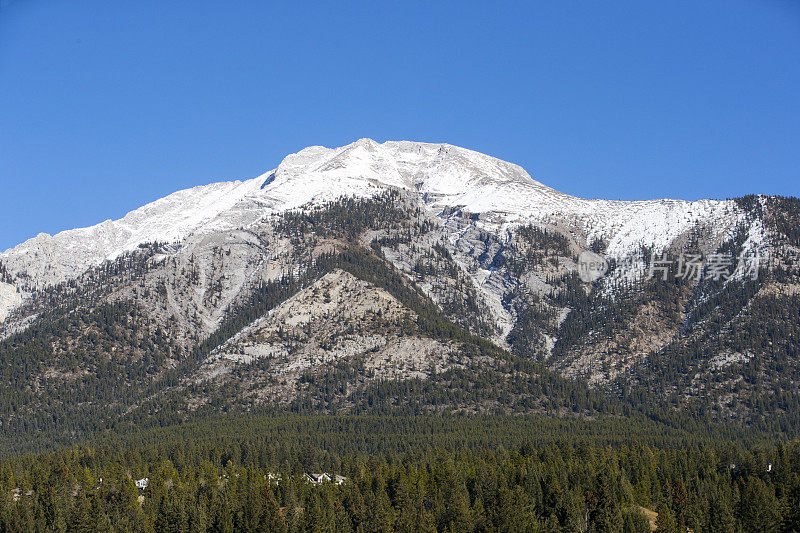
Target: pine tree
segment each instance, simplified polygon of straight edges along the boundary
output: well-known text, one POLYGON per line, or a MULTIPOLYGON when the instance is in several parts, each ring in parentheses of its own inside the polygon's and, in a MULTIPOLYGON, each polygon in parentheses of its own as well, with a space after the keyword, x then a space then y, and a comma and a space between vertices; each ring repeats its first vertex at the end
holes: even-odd
POLYGON ((779 532, 781 525, 780 505, 772 490, 759 479, 754 477, 750 477, 741 492, 741 500, 739 512, 743 528, 748 531, 762 531, 766 533, 779 532))
POLYGON ((96 522, 92 516, 91 504, 89 500, 81 490, 76 499, 69 519, 68 526, 69 531, 79 533, 90 533, 95 530, 96 522))
POLYGON ((677 525, 673 514, 670 508, 665 503, 661 503, 657 508, 656 531, 659 533, 677 533, 677 525))
POLYGON ((619 506, 612 488, 610 476, 606 471, 602 471, 598 476, 597 485, 597 507, 593 517, 595 530, 599 533, 617 533, 622 531, 623 523, 622 515, 619 506))
POLYGON ((625 509, 622 513, 623 519, 623 533, 650 533, 651 529, 650 522, 647 516, 638 508, 634 507, 625 509))

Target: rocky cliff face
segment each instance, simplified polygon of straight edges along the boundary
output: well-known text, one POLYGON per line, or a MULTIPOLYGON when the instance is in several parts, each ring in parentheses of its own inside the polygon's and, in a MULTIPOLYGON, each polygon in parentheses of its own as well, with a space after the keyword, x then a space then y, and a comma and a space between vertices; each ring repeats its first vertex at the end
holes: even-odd
POLYGON ((581 199, 562 194, 532 179, 521 167, 482 154, 454 146, 407 142, 378 143, 364 139, 337 149, 311 147, 286 157, 276 169, 251 180, 212 184, 177 192, 133 211, 121 219, 86 228, 65 231, 53 236, 42 234, 0 254, 0 260, 6 266, 14 286, 28 293, 80 276, 86 270, 150 242, 181 243, 190 236, 214 234, 251 226, 271 215, 327 202, 343 196, 371 197, 392 189, 412 192, 430 217, 445 218, 446 213, 456 209, 476 217, 475 226, 502 236, 507 229, 522 223, 556 227, 575 234, 580 242, 604 240, 608 256, 619 258, 635 253, 642 245, 660 251, 696 228, 704 228, 717 243, 728 236, 745 215, 735 202, 706 200, 695 202, 668 200, 621 202, 581 199))
MULTIPOLYGON (((544 410, 541 380, 556 379, 551 373, 627 400, 698 408, 726 418, 740 406, 743 419, 752 416, 754 397, 765 403, 762 412, 793 413, 796 397, 782 392, 797 385, 795 306, 797 281, 798 205, 794 199, 755 197, 732 200, 616 202, 573 198, 535 181, 520 167, 460 147, 408 142, 379 143, 366 139, 338 149, 311 147, 289 156, 274 170, 252 180, 217 184, 181 191, 99 226, 36 237, 0 255, 0 350, 6 374, 36 402, 67 397, 67 390, 101 381, 110 403, 129 413, 174 393, 188 410, 221 403, 304 405, 324 409, 361 409, 376 397, 394 394, 395 405, 411 405, 385 382, 402 382, 452 409, 544 410), (608 267, 598 279, 584 278, 581 259, 591 250, 608 267), (769 317, 772 337, 744 335, 769 317), (689 256, 705 261, 691 277, 680 271, 689 256), (724 271, 714 276, 708 257, 730 256, 724 271), (743 259, 772 257, 757 266, 743 259), (469 394, 453 395, 453 387, 467 389, 469 394)), ((86 389, 83 402, 98 402, 86 389)), ((12 408, 4 416, 22 416, 12 408)))

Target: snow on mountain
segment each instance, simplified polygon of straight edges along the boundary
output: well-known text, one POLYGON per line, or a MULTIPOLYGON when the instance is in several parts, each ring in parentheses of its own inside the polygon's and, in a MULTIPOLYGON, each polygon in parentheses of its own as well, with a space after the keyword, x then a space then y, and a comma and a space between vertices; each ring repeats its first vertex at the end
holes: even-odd
POLYGON ((449 145, 400 141, 380 144, 368 139, 363 139, 339 149, 312 147, 286 158, 276 171, 274 180, 267 189, 279 205, 297 207, 313 200, 325 200, 346 194, 368 196, 388 185, 418 191, 429 208, 437 212, 447 207, 460 207, 471 213, 480 213, 485 224, 503 227, 510 224, 530 222, 555 226, 567 220, 584 229, 589 239, 602 238, 608 242, 607 254, 617 258, 636 252, 640 245, 662 250, 681 235, 698 224, 707 226, 713 234, 727 234, 742 215, 733 201, 704 200, 693 202, 678 200, 659 200, 631 202, 583 199, 561 193, 535 180, 521 167, 474 151, 449 145))
POLYGON ((242 198, 257 191, 263 180, 257 178, 252 180, 217 183, 176 192, 129 213, 121 219, 114 221, 109 220, 90 227, 64 231, 52 236, 42 233, 1 254, 0 259, 12 274, 26 273, 33 288, 41 288, 79 275, 90 267, 114 258, 127 251, 133 250, 142 243, 157 241, 177 241, 191 233, 203 229, 224 228, 225 224, 220 224, 215 219, 229 210, 242 198))
POLYGON ((521 167, 474 151, 449 145, 401 141, 380 144, 368 139, 363 139, 339 149, 312 147, 287 157, 274 173, 274 180, 265 190, 275 207, 295 208, 311 201, 325 201, 345 194, 369 196, 389 185, 419 192, 430 209, 441 210, 447 207, 460 207, 469 212, 484 214, 483 220, 501 225, 528 222, 555 225, 567 219, 578 221, 592 239, 602 237, 609 242, 608 254, 622 257, 644 244, 661 250, 695 224, 707 224, 713 232, 726 231, 738 215, 735 202, 704 200, 693 202, 678 200, 659 200, 631 202, 583 199, 561 193, 536 181, 521 167))
MULTIPOLYGON (((369 139, 363 139, 336 149, 313 146, 286 157, 276 169, 251 180, 217 183, 179 191, 131 212, 118 221, 109 220, 91 227, 65 231, 52 236, 44 233, 0 254, 0 259, 17 281, 24 272, 28 288, 37 289, 75 277, 91 267, 151 241, 177 242, 192 234, 214 232, 247 226, 272 213, 325 202, 345 195, 371 197, 391 186, 417 192, 433 216, 452 206, 481 216, 481 223, 498 232, 518 223, 559 224, 580 228, 589 239, 602 237, 608 243, 607 254, 620 258, 644 245, 660 250, 697 224, 707 226, 713 234, 725 235, 741 217, 734 202, 707 200, 693 202, 666 200, 631 202, 588 200, 566 195, 537 182, 521 167, 480 153, 450 145, 402 141, 379 143, 369 139)), ((20 299, 6 294, 0 300, 0 320, 20 299)))

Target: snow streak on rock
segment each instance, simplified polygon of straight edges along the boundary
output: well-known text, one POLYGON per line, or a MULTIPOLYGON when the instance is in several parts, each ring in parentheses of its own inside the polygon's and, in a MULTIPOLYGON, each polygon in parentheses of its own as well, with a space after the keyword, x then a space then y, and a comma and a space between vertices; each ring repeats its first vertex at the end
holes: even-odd
POLYGON ((536 181, 521 167, 480 153, 450 145, 402 141, 379 143, 369 139, 363 139, 341 148, 309 147, 286 157, 276 169, 251 180, 217 183, 179 191, 140 208, 115 221, 108 220, 92 227, 65 231, 52 236, 44 233, 0 254, 0 258, 13 278, 13 287, 0 291, 0 321, 21 301, 16 290, 32 291, 79 276, 89 268, 149 242, 181 242, 189 236, 247 227, 272 214, 328 201, 344 196, 371 197, 391 187, 418 193, 422 205, 433 215, 455 208, 478 215, 479 226, 500 235, 510 227, 522 223, 559 227, 575 233, 587 242, 601 238, 607 243, 607 256, 620 257, 636 253, 642 245, 661 251, 690 229, 700 226, 722 239, 742 217, 733 201, 705 200, 694 202, 667 200, 628 202, 583 199, 563 194, 536 181))

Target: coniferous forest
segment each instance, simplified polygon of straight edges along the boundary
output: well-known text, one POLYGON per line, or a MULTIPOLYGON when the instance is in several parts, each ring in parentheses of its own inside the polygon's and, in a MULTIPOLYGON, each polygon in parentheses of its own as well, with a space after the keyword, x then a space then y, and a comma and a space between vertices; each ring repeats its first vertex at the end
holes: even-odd
MULTIPOLYGON (((452 531, 677 532, 800 531, 800 396, 797 392, 798 295, 796 262, 788 255, 760 272, 759 278, 728 282, 645 279, 600 290, 561 266, 575 255, 575 242, 565 233, 524 225, 502 245, 492 234, 476 231, 470 242, 476 265, 506 272, 510 281, 536 275, 548 288, 533 295, 519 282, 506 291, 501 304, 517 318, 502 347, 490 339, 499 332, 465 274, 465 254, 437 235, 437 227, 396 191, 368 200, 343 199, 314 209, 286 213, 244 236, 266 247, 247 257, 245 267, 269 255, 269 241, 286 243, 289 253, 275 261, 281 274, 255 281, 226 307, 214 329, 204 333, 195 303, 167 314, 164 302, 194 291, 205 275, 204 301, 213 307, 230 272, 225 267, 237 248, 213 245, 201 277, 201 259, 192 254, 181 264, 165 243, 149 243, 74 280, 33 293, 24 310, 36 319, 0 339, 0 531, 452 531), (406 338, 446 354, 420 370, 401 367, 395 376, 378 373, 392 361, 377 345, 325 362, 341 343, 378 336, 394 343, 406 338), (306 302, 299 312, 311 314, 334 299, 337 283, 354 287, 347 295, 391 302, 388 307, 347 318, 348 299, 319 315, 319 332, 311 320, 297 328, 288 319, 262 335, 261 324, 293 299, 306 302), (635 349, 648 328, 671 338, 619 373, 606 367, 635 349), (567 370, 587 354, 607 358, 602 370, 610 377, 594 386, 567 370), (314 360, 291 380, 274 365, 299 358, 307 345, 315 345, 314 360), (285 354, 220 364, 222 353, 235 359, 253 346, 286 346, 285 354), (650 324, 636 322, 646 309, 650 324)), ((790 246, 796 246, 796 203, 778 199, 781 216, 763 214, 757 201, 745 197, 738 202, 783 232, 790 246)), ((738 253, 745 239, 741 231, 721 247, 738 253)), ((454 213, 455 224, 469 224, 470 214, 454 213)), ((589 248, 601 253, 607 244, 596 240, 589 248)))
POLYGON ((544 417, 437 417, 254 415, 210 418, 180 426, 99 438, 84 445, 41 455, 4 458, 0 466, 0 531, 563 531, 676 532, 797 531, 800 526, 800 444, 772 444, 741 432, 738 444, 720 444, 724 434, 709 430, 701 434, 665 429, 647 421, 582 421, 544 417), (318 483, 306 476, 325 472, 331 477, 318 483))

